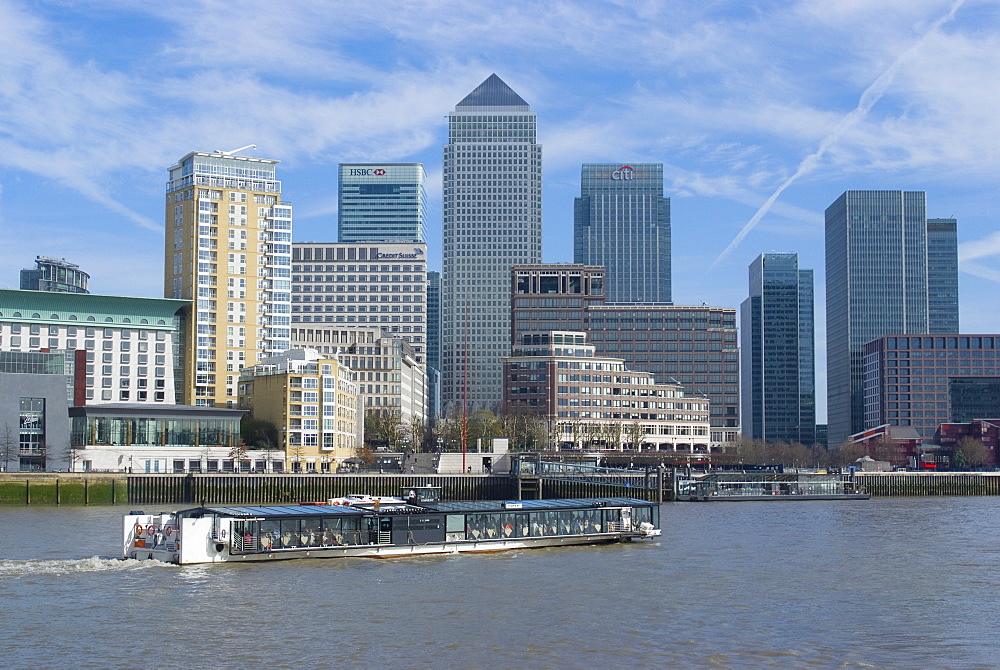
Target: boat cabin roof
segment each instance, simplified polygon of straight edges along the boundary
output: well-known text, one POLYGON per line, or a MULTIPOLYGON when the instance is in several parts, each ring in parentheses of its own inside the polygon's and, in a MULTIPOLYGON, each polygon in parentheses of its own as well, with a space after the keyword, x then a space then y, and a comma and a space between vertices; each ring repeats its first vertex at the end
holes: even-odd
MULTIPOLYGON (((382 514, 479 513, 579 509, 601 507, 648 506, 657 504, 634 498, 590 498, 586 499, 568 499, 501 501, 466 501, 413 504, 386 503, 377 511, 382 514)), ((375 512, 373 504, 355 505, 330 505, 324 504, 300 505, 247 506, 209 506, 185 510, 179 514, 185 516, 198 516, 206 514, 239 518, 298 516, 366 515, 375 512)))

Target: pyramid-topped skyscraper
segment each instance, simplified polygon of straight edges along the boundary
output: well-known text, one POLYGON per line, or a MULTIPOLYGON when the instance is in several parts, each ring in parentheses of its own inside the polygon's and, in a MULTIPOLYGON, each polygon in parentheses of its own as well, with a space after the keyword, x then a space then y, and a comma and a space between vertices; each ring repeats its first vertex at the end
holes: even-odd
POLYGON ((491 74, 487 79, 457 104, 456 108, 483 107, 487 108, 500 107, 523 107, 523 111, 531 111, 528 103, 495 74, 491 74))
POLYGON ((494 73, 456 105, 449 117, 449 142, 444 148, 442 314, 441 323, 442 405, 494 408, 502 399, 502 358, 510 353, 510 269, 515 264, 541 263, 541 146, 536 143, 536 116, 524 100, 494 73))

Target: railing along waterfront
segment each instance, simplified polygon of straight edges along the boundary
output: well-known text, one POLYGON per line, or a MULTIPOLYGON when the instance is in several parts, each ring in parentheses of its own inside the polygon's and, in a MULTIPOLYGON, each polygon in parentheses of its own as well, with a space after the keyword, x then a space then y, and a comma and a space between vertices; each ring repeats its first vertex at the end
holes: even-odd
POLYGON ((183 475, 133 475, 129 477, 129 502, 136 504, 223 504, 283 504, 307 501, 314 502, 355 494, 378 496, 399 496, 403 488, 430 486, 440 487, 442 499, 451 500, 471 499, 498 500, 516 496, 516 485, 507 476, 470 475, 347 474, 312 475, 282 474, 187 474, 183 475))
POLYGON ((856 472, 853 477, 856 487, 863 490, 873 497, 894 496, 969 496, 1000 495, 1000 472, 856 472))
POLYGON ((555 462, 525 457, 515 463, 514 474, 522 480, 521 497, 525 497, 523 483, 525 479, 536 478, 540 481, 539 498, 565 497, 600 497, 625 495, 642 499, 662 501, 663 478, 662 469, 648 467, 644 470, 603 467, 587 464, 555 462))

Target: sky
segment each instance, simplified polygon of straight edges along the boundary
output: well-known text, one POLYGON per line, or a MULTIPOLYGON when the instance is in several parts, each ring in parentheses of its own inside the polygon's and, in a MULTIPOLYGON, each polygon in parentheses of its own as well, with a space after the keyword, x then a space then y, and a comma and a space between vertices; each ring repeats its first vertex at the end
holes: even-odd
POLYGON ((543 255, 545 262, 572 262, 572 213, 584 162, 661 162, 672 209, 674 303, 737 307, 747 296, 747 265, 762 252, 793 251, 816 275, 818 419, 825 417, 824 209, 847 189, 926 190, 929 216, 958 218, 962 332, 999 332, 1000 247, 1000 2, 993 0, 588 1, 476 3, 441 0, 234 3, 209 0, 174 3, 0 0, 0 287, 18 288, 19 274, 38 255, 66 258, 90 273, 92 293, 162 296, 164 191, 168 168, 189 151, 229 150, 254 144, 245 154, 277 159, 284 198, 294 203, 294 241, 336 241, 336 165, 341 162, 423 162, 428 172, 430 266, 440 268, 441 167, 447 112, 494 71, 527 101, 538 116, 538 140, 543 146, 543 255))

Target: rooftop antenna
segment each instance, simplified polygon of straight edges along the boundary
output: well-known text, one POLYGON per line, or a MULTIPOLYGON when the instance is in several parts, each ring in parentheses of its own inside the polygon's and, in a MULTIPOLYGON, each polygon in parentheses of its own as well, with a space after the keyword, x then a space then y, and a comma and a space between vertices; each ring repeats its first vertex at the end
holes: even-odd
POLYGON ((223 155, 232 155, 250 148, 256 150, 257 146, 255 144, 251 144, 229 151, 216 150, 216 153, 223 155))

